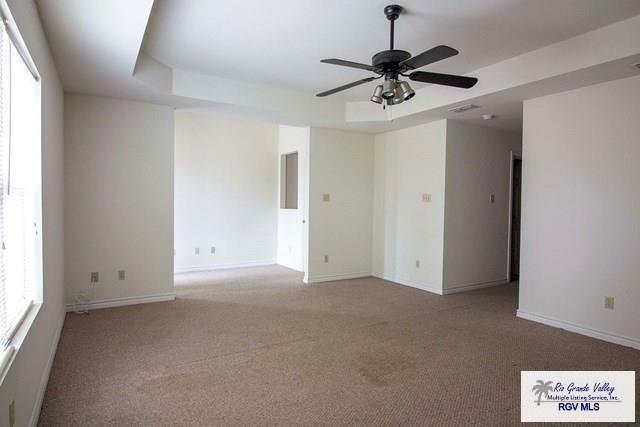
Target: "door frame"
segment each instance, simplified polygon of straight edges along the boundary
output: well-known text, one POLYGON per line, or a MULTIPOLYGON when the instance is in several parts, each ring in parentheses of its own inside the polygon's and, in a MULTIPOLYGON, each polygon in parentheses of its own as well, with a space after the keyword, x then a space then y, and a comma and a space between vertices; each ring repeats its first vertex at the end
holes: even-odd
MULTIPOLYGON (((513 189, 513 184, 514 166, 515 160, 520 160, 522 163, 522 155, 518 154, 511 150, 510 153, 510 161, 509 184, 509 193, 508 228, 507 251, 507 281, 510 282, 511 280, 511 266, 512 232, 513 189)), ((522 200, 522 169, 521 171, 521 202, 522 200)), ((522 208, 521 210, 521 221, 522 219, 522 208)))
MULTIPOLYGON (((308 172, 309 168, 309 147, 308 143, 301 145, 295 143, 296 147, 288 147, 282 151, 278 150, 278 200, 277 204, 278 220, 278 230, 282 212, 295 213, 299 216, 300 221, 299 225, 301 253, 300 265, 296 264, 295 268, 292 264, 285 263, 279 264, 297 271, 304 273, 303 283, 307 283, 308 269, 308 230, 309 178, 308 172), (298 153, 298 205, 296 209, 281 208, 282 186, 282 170, 286 156, 294 153, 298 153)), ((280 238, 279 231, 277 231, 276 256, 275 263, 280 263, 280 238)))

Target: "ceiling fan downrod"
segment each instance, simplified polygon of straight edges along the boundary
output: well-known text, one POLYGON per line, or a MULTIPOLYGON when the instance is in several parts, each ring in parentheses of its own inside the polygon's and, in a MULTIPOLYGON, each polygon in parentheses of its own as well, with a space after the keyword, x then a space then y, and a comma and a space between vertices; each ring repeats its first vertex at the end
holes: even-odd
POLYGON ((403 9, 400 5, 389 5, 384 8, 384 12, 387 18, 390 22, 390 50, 394 50, 394 23, 398 18, 403 9))

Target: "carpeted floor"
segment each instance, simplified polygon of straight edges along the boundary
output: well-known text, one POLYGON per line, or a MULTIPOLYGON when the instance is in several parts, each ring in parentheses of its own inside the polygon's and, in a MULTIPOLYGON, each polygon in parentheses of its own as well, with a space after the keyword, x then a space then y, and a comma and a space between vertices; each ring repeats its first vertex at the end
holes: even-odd
POLYGON ((517 290, 516 284, 443 297, 373 278, 309 285, 301 284, 301 275, 281 267, 268 267, 177 275, 177 301, 92 311, 90 315, 68 314, 40 416, 40 425, 253 425, 257 424, 404 425, 510 425, 519 424, 520 370, 640 370, 640 352, 516 318, 517 290))

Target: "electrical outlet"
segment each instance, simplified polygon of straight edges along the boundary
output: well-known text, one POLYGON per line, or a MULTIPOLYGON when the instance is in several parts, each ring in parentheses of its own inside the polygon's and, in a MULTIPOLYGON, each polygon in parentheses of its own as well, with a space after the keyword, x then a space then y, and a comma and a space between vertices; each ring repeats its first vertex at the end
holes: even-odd
POLYGON ((98 283, 99 281, 99 273, 97 272, 91 272, 90 275, 90 279, 91 283, 98 283))
POLYGON ((216 252, 216 249, 213 245, 210 249, 210 253, 213 254, 217 253, 216 252))
POLYGON ((609 309, 613 310, 614 308, 614 297, 609 296, 605 296, 604 308, 609 309))
POLYGON ((420 260, 416 260, 415 263, 416 268, 420 268, 420 260))
POLYGON ((324 263, 328 263, 329 261, 329 257, 328 255, 324 255, 324 263))
POLYGON ((423 195, 422 193, 422 202, 426 202, 425 203, 433 201, 432 200, 432 195, 428 193, 424 193, 423 195))
POLYGON ((490 201, 491 203, 495 203, 495 194, 491 194, 490 197, 490 201))
POLYGON ((15 427, 16 418, 15 413, 15 402, 16 401, 12 400, 9 406, 9 427, 15 427))
POLYGON ((323 203, 324 202, 329 202, 330 200, 330 194, 328 193, 324 193, 322 196, 323 203))
POLYGON ((118 280, 125 280, 125 270, 119 270, 118 273, 118 280))
POLYGON ((195 248, 195 253, 196 255, 200 254, 200 248, 195 247, 197 248, 195 248))

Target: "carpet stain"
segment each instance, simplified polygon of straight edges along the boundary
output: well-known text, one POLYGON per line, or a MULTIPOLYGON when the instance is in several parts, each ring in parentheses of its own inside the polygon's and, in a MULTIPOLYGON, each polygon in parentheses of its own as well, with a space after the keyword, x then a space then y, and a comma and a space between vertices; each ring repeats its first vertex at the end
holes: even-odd
POLYGON ((410 358, 400 352, 396 354, 387 354, 379 355, 373 358, 369 358, 358 370, 359 375, 367 381, 377 386, 386 386, 394 382, 394 375, 407 369, 411 368, 413 364, 410 358))

